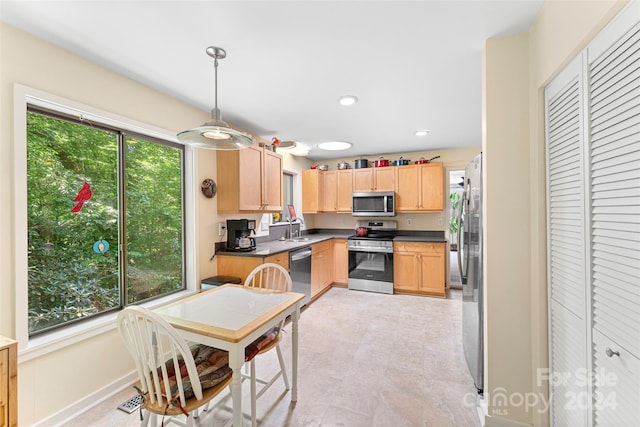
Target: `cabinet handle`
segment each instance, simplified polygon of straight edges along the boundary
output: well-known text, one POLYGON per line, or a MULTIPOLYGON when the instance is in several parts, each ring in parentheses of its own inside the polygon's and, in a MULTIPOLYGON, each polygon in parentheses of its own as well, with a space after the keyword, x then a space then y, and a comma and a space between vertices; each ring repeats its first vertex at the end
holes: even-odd
POLYGON ((613 351, 611 348, 607 347, 605 351, 606 355, 611 358, 612 357, 615 355, 616 356, 620 357, 620 355, 619 351, 613 351))

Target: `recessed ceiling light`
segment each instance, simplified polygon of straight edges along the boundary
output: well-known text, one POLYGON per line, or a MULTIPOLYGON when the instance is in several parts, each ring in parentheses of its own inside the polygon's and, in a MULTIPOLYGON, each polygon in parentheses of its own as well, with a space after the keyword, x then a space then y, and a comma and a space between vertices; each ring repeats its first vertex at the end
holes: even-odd
POLYGON ((341 150, 345 150, 351 148, 353 144, 349 143, 350 142, 336 141, 332 141, 328 142, 318 143, 317 148, 324 150, 337 151, 341 150))
POLYGON ((354 104, 358 102, 358 98, 356 96, 352 95, 346 95, 341 97, 340 96, 339 101, 340 105, 345 106, 349 106, 354 104))
POLYGON ((414 132, 415 136, 425 136, 429 134, 430 132, 430 130, 419 130, 414 132))

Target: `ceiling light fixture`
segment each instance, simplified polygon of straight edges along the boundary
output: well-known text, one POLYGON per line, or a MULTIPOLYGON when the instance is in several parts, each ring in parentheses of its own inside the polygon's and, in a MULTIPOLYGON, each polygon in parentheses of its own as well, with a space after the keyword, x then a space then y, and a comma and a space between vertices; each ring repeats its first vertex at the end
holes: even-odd
POLYGON ((290 140, 286 140, 284 141, 280 141, 278 146, 277 144, 277 149, 284 150, 290 150, 296 148, 297 144, 296 141, 290 140))
POLYGON ((348 142, 338 141, 328 141, 330 142, 325 142, 317 144, 317 148, 324 150, 335 151, 345 150, 351 148, 353 144, 348 142))
POLYGON ((419 130, 414 132, 415 136, 417 136, 419 137, 428 135, 430 132, 430 130, 419 130))
POLYGON ((356 96, 352 95, 345 95, 341 97, 340 97, 338 101, 339 101, 340 105, 345 106, 350 106, 358 102, 358 98, 356 96))
POLYGON ((219 150, 236 150, 248 147, 254 143, 253 139, 249 135, 231 128, 227 123, 221 120, 220 111, 217 105, 217 77, 218 59, 225 59, 226 53, 222 48, 210 46, 206 50, 207 55, 214 58, 215 70, 215 106, 211 113, 212 119, 206 122, 200 127, 195 128, 177 133, 178 140, 186 144, 199 148, 219 150))

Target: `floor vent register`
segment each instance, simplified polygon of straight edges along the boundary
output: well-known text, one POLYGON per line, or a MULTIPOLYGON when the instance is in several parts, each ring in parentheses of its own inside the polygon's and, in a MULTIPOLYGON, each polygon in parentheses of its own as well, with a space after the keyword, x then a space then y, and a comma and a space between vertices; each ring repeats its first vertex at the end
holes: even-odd
POLYGON ((138 394, 119 405, 118 408, 119 409, 130 414, 137 410, 140 406, 142 402, 142 398, 143 397, 138 394))

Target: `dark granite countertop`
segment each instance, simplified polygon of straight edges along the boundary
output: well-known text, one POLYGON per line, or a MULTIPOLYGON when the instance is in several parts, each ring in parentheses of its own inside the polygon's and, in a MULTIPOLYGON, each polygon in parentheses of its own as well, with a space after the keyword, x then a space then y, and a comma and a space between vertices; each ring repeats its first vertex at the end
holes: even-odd
POLYGON ((394 238, 394 241, 419 242, 445 243, 448 241, 445 237, 443 231, 427 231, 425 232, 410 233, 404 234, 400 234, 394 238))
MULTIPOLYGON (((315 232, 303 234, 301 238, 294 240, 278 240, 262 241, 258 240, 255 251, 247 252, 235 252, 223 250, 217 251, 216 255, 247 257, 266 257, 307 247, 325 241, 337 238, 344 239, 354 234, 354 230, 338 230, 322 229, 315 232)), ((446 243, 447 239, 445 238, 444 231, 410 231, 400 230, 393 241, 418 242, 425 242, 446 243)))
POLYGON ((235 252, 223 250, 218 251, 216 255, 251 257, 265 257, 284 252, 288 252, 310 246, 314 244, 335 238, 346 238, 347 235, 336 233, 314 233, 312 234, 305 234, 300 238, 294 241, 288 240, 275 240, 257 243, 255 251, 247 252, 235 252))

